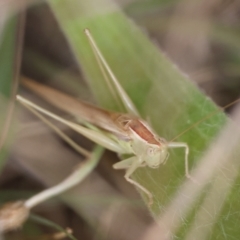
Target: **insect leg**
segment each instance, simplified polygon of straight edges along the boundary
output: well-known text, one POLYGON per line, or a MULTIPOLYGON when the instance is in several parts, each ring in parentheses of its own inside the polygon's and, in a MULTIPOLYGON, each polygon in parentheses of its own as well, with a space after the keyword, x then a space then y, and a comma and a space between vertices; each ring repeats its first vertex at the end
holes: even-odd
POLYGON ((62 123, 83 135, 84 136, 88 138, 94 142, 110 150, 118 153, 122 153, 123 151, 122 149, 117 142, 113 140, 109 137, 106 134, 89 129, 82 126, 66 120, 50 112, 31 102, 21 96, 17 95, 17 100, 23 104, 25 106, 27 105, 32 108, 62 123))
POLYGON ((135 159, 136 161, 136 156, 134 156, 129 158, 128 158, 124 160, 118 162, 113 165, 113 168, 117 170, 124 169, 128 169, 133 163, 135 159))
MULTIPOLYGON (((143 162, 136 157, 135 158, 135 159, 130 158, 132 162, 131 167, 130 165, 126 172, 125 176, 124 176, 127 181, 134 185, 138 188, 142 190, 145 194, 146 193, 149 199, 148 206, 152 205, 153 201, 153 197, 150 191, 149 191, 144 187, 140 184, 132 179, 130 177, 137 168, 142 166, 143 164, 143 162)), ((126 160, 128 160, 127 158, 126 160)))
POLYGON ((187 178, 192 179, 192 178, 189 173, 188 154, 189 156, 189 147, 186 143, 182 142, 170 142, 169 144, 168 142, 168 147, 171 148, 185 148, 185 174, 187 178))
POLYGON ((89 40, 89 42, 91 46, 96 58, 107 84, 110 89, 110 90, 114 88, 115 89, 112 93, 114 98, 118 95, 126 111, 134 115, 139 116, 140 116, 135 106, 132 101, 123 88, 116 77, 111 69, 105 59, 94 40, 89 30, 85 28, 85 33, 89 40))

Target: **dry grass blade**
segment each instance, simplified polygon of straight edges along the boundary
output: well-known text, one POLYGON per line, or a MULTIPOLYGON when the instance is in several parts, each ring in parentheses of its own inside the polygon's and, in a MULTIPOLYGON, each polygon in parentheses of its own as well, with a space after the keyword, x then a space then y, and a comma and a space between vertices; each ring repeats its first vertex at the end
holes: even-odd
POLYGON ((24 205, 24 201, 16 201, 18 202, 7 203, 0 208, 0 234, 3 232, 7 232, 7 231, 19 229, 23 224, 25 222, 29 215, 29 209, 24 205))

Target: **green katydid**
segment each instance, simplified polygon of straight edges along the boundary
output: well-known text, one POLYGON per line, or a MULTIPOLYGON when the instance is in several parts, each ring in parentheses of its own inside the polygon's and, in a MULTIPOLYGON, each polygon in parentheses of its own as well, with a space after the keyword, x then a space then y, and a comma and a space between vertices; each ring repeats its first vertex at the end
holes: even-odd
MULTIPOLYGON (((54 105, 104 130, 103 132, 85 128, 76 124, 70 124, 72 127, 83 135, 103 146, 120 154, 133 154, 130 158, 121 161, 113 166, 116 169, 126 169, 125 177, 127 181, 133 184, 147 194, 149 199, 149 205, 153 201, 151 192, 130 177, 137 168, 147 166, 153 168, 157 168, 160 164, 164 164, 166 162, 169 155, 168 148, 185 148, 185 162, 186 176, 189 177, 188 164, 188 157, 189 149, 187 144, 182 142, 172 142, 168 143, 165 139, 158 137, 147 123, 141 119, 133 103, 118 82, 115 76, 108 65, 90 34, 89 30, 84 30, 87 36, 101 68, 109 84, 114 86, 121 99, 126 110, 130 114, 119 113, 115 113, 101 109, 85 103, 80 102, 54 90, 28 80, 27 79, 23 80, 24 85, 36 92, 54 105), (111 83, 109 81, 107 75, 110 77, 111 83), (106 131, 111 134, 106 135, 106 131)), ((36 109, 36 106, 19 96, 18 95, 18 100, 36 109)), ((42 111, 38 106, 38 110, 46 113, 46 111, 42 111)))
POLYGON ((185 172, 187 177, 190 178, 188 167, 188 160, 189 148, 187 144, 183 142, 168 142, 164 139, 159 137, 149 125, 139 115, 133 103, 119 83, 104 58, 88 30, 85 30, 85 32, 101 69, 109 86, 115 89, 119 96, 128 114, 122 113, 111 112, 77 100, 50 88, 24 78, 22 82, 27 87, 32 90, 55 106, 93 125, 98 128, 97 130, 91 129, 60 118, 57 116, 39 107, 20 96, 16 96, 18 100, 23 103, 66 124, 86 137, 108 149, 116 152, 119 154, 131 154, 131 157, 123 160, 113 165, 114 169, 126 169, 125 178, 129 182, 146 193, 149 199, 149 206, 153 201, 152 193, 140 184, 132 179, 131 176, 137 168, 147 166, 151 168, 157 168, 161 164, 166 163, 169 155, 168 148, 184 148, 185 152, 185 172))

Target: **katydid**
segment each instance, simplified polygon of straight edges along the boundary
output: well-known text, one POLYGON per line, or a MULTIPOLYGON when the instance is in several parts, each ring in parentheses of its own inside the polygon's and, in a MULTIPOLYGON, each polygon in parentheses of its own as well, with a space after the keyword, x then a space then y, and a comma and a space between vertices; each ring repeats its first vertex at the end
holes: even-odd
POLYGON ((110 150, 114 151, 121 155, 126 154, 130 154, 132 156, 113 165, 114 169, 126 169, 125 179, 147 194, 150 206, 153 202, 153 198, 152 193, 140 184, 131 178, 131 176, 137 168, 147 166, 151 168, 157 168, 161 164, 166 163, 169 155, 168 148, 184 148, 185 154, 185 173, 188 178, 191 178, 189 173, 188 164, 188 160, 189 148, 186 142, 168 142, 164 139, 159 137, 149 125, 139 115, 133 103, 119 83, 104 58, 88 30, 85 30, 85 32, 101 69, 109 86, 117 92, 128 114, 108 111, 80 101, 66 95, 55 90, 27 79, 23 78, 22 83, 27 87, 57 107, 79 118, 83 123, 87 122, 98 128, 96 130, 85 127, 60 118, 57 116, 39 107, 20 96, 17 96, 18 100, 26 105, 30 106, 66 124, 86 137, 110 150))
MULTIPOLYGON (((64 123, 85 136, 108 149, 115 151, 120 154, 133 154, 130 158, 121 161, 112 166, 116 169, 126 169, 125 179, 136 186, 148 195, 149 199, 149 204, 152 204, 152 194, 144 187, 137 182, 130 178, 133 172, 139 167, 148 166, 152 168, 157 168, 160 164, 165 163, 169 155, 167 149, 169 147, 185 147, 186 151, 185 156, 186 165, 187 163, 188 146, 184 143, 168 143, 165 139, 159 138, 147 124, 147 123, 138 117, 129 114, 119 113, 107 111, 77 100, 55 90, 29 80, 25 78, 22 81, 24 85, 32 90, 59 108, 68 112, 81 119, 99 127, 99 131, 95 131, 91 129, 87 129, 80 125, 72 123, 64 119, 60 120, 57 116, 39 107, 20 96, 16 98, 25 105, 27 105, 64 123)), ((186 166, 186 173, 189 177, 188 169, 186 166)))

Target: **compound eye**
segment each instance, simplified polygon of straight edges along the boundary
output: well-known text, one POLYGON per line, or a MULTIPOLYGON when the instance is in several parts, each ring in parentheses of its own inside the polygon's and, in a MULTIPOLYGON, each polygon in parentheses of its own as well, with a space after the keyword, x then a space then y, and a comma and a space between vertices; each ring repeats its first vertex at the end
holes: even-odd
POLYGON ((149 156, 153 156, 155 153, 155 149, 153 148, 148 148, 148 154, 149 156))

